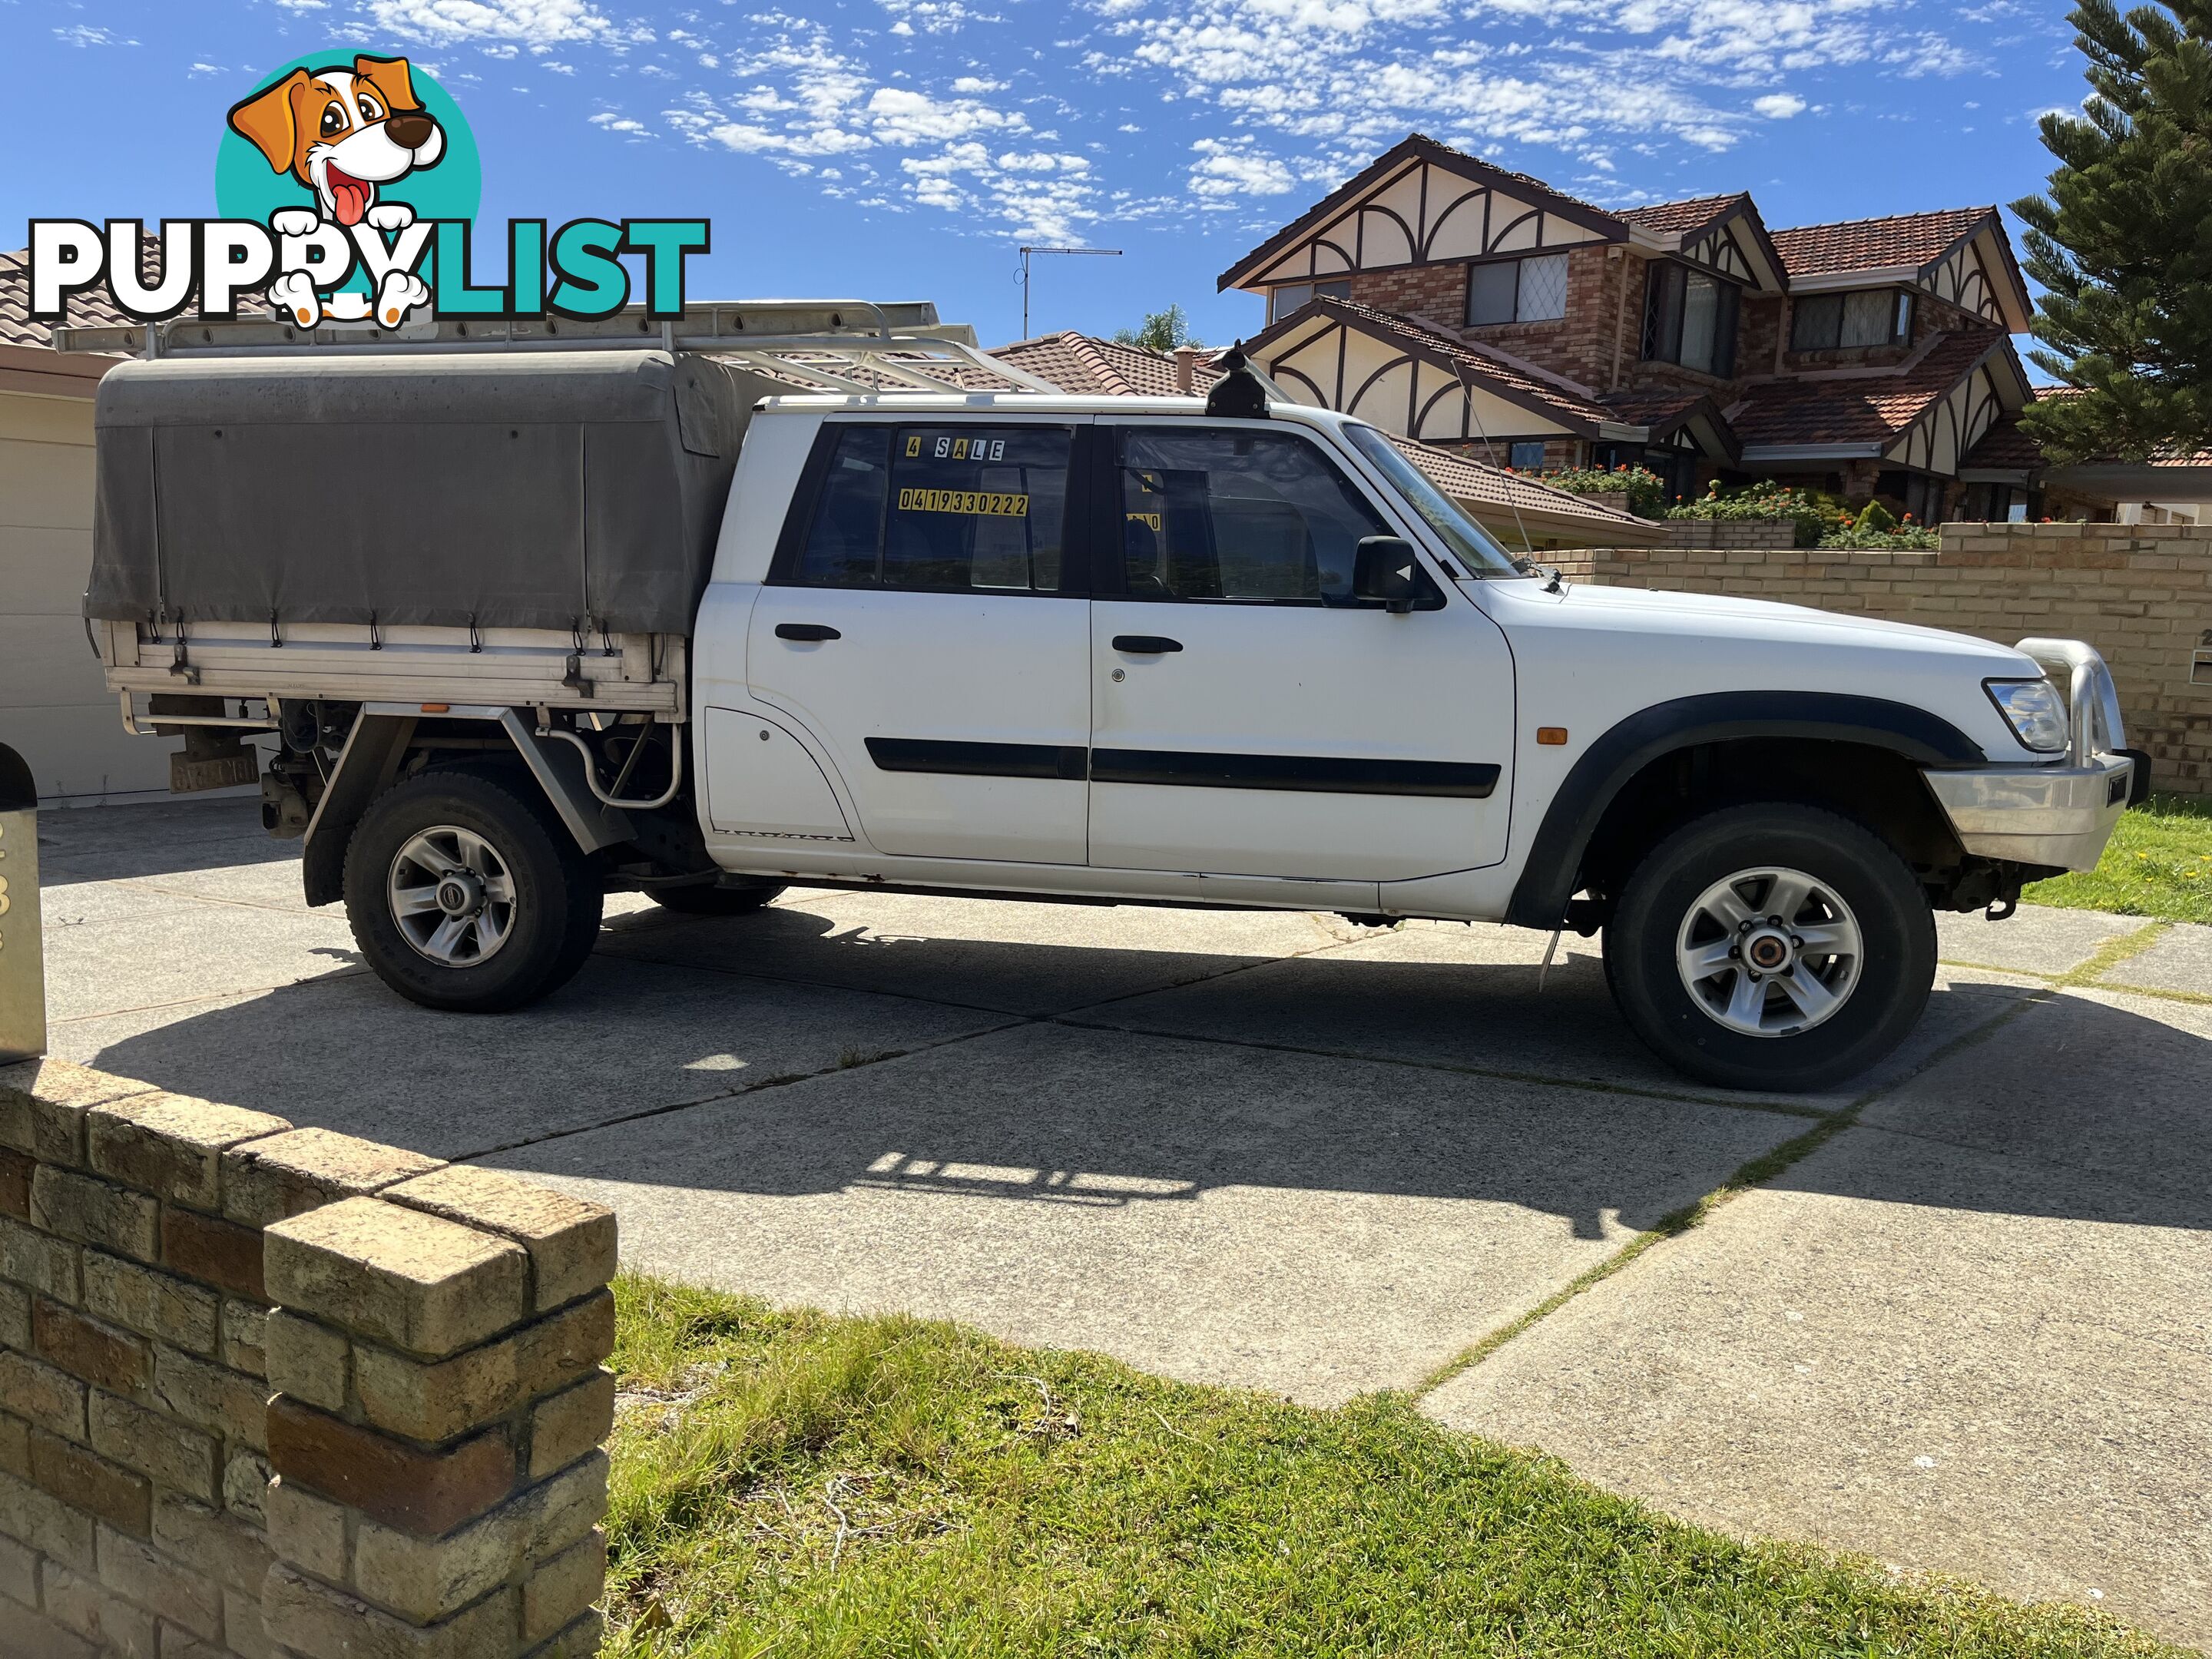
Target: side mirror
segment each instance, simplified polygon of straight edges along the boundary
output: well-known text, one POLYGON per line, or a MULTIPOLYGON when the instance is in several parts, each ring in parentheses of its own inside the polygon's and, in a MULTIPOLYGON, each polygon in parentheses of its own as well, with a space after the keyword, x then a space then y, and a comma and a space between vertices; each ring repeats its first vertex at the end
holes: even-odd
POLYGON ((1418 558, 1410 543, 1395 536, 1374 536, 1363 538, 1358 543, 1352 587, 1355 599, 1381 602, 1390 614, 1410 614, 1425 589, 1418 558))

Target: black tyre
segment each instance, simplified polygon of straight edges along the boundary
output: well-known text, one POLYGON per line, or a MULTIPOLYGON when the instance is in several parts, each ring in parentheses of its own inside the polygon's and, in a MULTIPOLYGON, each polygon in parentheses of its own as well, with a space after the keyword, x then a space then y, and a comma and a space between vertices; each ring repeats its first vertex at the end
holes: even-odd
POLYGON ((1922 1017, 1932 985, 1937 952, 1933 915, 1918 884, 1893 848, 1863 827, 1830 811, 1793 805, 1762 805, 1722 810, 1679 830, 1649 854, 1627 882, 1605 937, 1604 963, 1616 1004, 1641 1039, 1668 1063, 1698 1080, 1733 1089, 1787 1091, 1819 1090, 1860 1073, 1893 1051, 1922 1017))
POLYGON ((695 915, 726 916, 750 914, 763 908, 786 890, 786 884, 763 882, 757 884, 738 885, 701 884, 648 890, 648 896, 659 905, 672 911, 695 915))
POLYGON ((431 772, 400 783, 373 804, 349 843, 344 874, 344 899, 354 935, 372 969, 392 989, 422 1006, 448 1011, 493 1012, 520 1007, 550 993, 577 973, 596 942, 602 904, 601 889, 571 838, 550 813, 503 781, 465 772, 431 772))

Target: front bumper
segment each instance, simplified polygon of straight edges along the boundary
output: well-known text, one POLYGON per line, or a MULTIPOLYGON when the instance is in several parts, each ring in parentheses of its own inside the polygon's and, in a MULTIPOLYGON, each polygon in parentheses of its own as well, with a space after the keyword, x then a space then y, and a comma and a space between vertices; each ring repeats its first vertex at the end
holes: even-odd
POLYGON ((2063 761, 1960 771, 1929 770, 1923 774, 1969 854, 1996 860, 2074 871, 2094 870, 2134 791, 2136 759, 2127 754, 2117 694, 2109 670, 2098 653, 2080 641, 2030 639, 2017 647, 2038 661, 2069 696, 2073 747, 2063 761))

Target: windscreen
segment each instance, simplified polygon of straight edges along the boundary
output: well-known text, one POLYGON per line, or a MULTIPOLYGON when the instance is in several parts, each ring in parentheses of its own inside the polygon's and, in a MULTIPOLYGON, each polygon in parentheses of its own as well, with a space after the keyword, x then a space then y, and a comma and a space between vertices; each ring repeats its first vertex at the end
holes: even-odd
POLYGON ((1419 515, 1468 566, 1470 574, 1485 577, 1513 577, 1525 574, 1510 556, 1403 453, 1389 436, 1371 426, 1348 422, 1342 429, 1357 449, 1389 480, 1419 515))

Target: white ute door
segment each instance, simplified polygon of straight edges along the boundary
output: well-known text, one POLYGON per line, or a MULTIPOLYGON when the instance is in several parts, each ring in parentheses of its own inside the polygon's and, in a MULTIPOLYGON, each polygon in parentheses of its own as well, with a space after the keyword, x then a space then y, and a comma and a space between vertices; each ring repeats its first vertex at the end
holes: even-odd
POLYGON ((1514 730, 1511 658, 1502 633, 1456 586, 1428 575, 1425 609, 1398 616, 1352 599, 1354 553, 1361 538, 1400 533, 1312 436, 1290 425, 1200 428, 1134 422, 1100 434, 1114 445, 1108 514, 1119 521, 1121 559, 1101 558, 1092 611, 1093 702, 1090 854, 1093 866, 1324 880, 1393 881, 1479 867, 1504 857, 1514 730))
POLYGON ((786 538, 750 617, 747 672, 754 696, 808 733, 844 781, 867 843, 885 854, 1079 865, 1085 861, 1090 650, 1084 574, 1064 553, 1075 423, 874 421, 829 424, 795 507, 804 519, 786 538))

